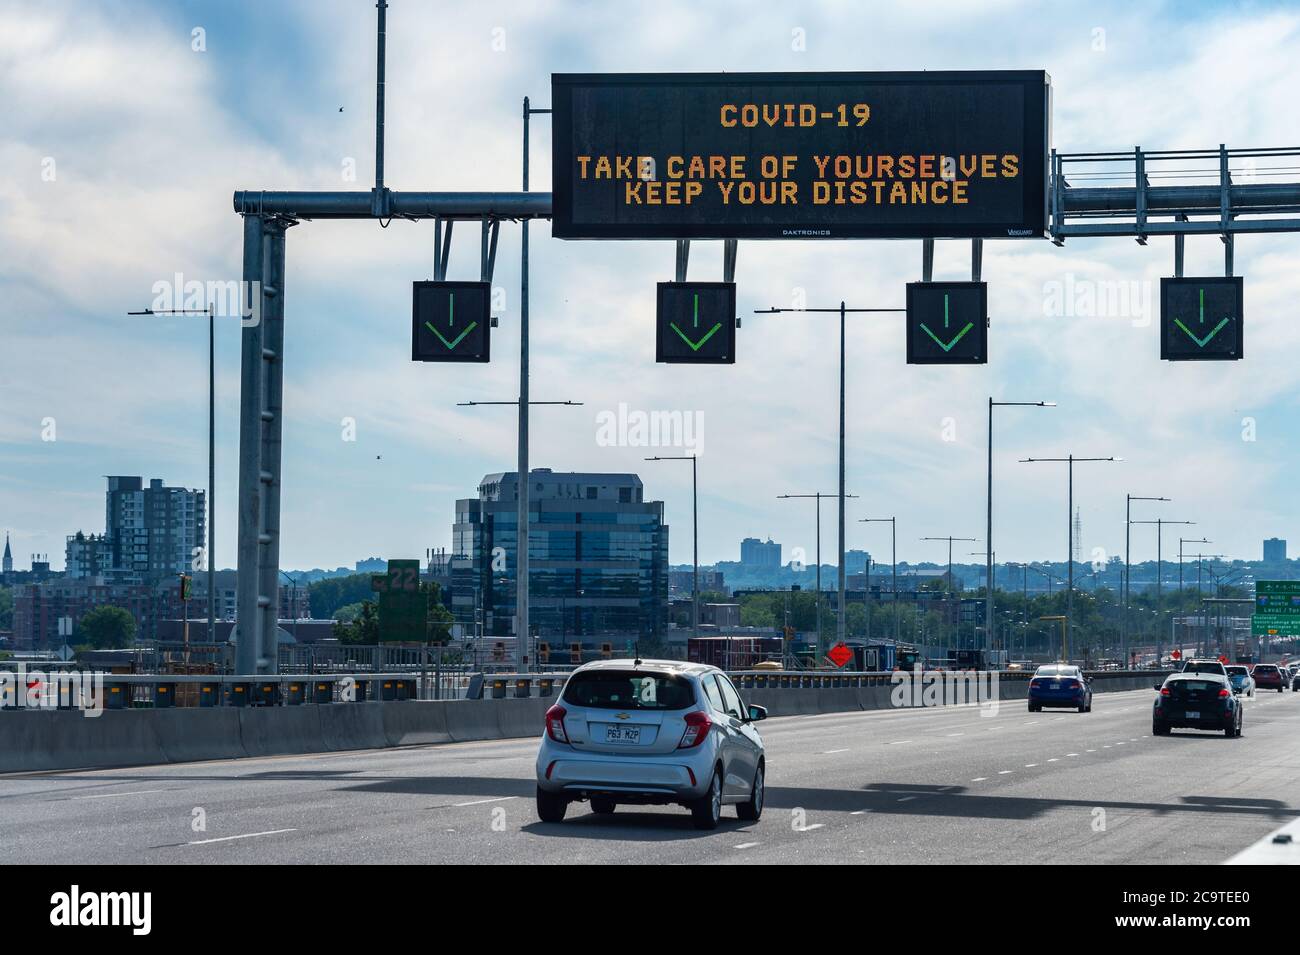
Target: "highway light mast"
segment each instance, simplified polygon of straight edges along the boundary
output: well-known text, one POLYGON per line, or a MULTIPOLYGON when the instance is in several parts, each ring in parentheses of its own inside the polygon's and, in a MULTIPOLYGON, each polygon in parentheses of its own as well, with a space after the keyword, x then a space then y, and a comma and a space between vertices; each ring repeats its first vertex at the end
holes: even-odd
POLYGON ((990 643, 994 641, 994 601, 993 590, 994 582, 993 505, 993 412, 995 407, 1056 407, 1055 402, 1047 401, 996 401, 990 396, 988 402, 987 480, 986 547, 986 584, 985 617, 985 637, 986 649, 991 649, 990 643))
POLYGON ((1074 528, 1073 467, 1075 463, 1104 462, 1120 462, 1124 458, 1116 457, 1077 457, 1071 454, 1064 458, 1032 458, 1022 459, 1020 463, 1067 463, 1067 515, 1068 536, 1067 549, 1067 610, 1063 624, 1064 640, 1067 657, 1063 662, 1070 662, 1074 655, 1072 626, 1073 620, 1073 611, 1074 528))
POLYGON ((857 495, 845 494, 842 485, 838 494, 818 492, 807 494, 786 494, 778 495, 778 499, 816 499, 816 569, 815 573, 816 591, 815 609, 818 635, 818 649, 819 659, 826 649, 823 644, 821 629, 820 605, 822 593, 821 582, 820 531, 820 502, 822 498, 836 497, 840 498, 841 531, 839 548, 840 594, 841 608, 840 621, 837 625, 837 631, 840 635, 840 643, 843 639, 844 595, 843 567, 844 561, 844 545, 842 529, 842 523, 844 507, 842 500, 856 498, 857 495))
POLYGON ((699 564, 698 541, 698 500, 697 455, 681 455, 679 456, 658 456, 646 457, 645 461, 687 461, 691 462, 692 476, 693 523, 693 576, 692 621, 693 636, 699 639, 699 564))

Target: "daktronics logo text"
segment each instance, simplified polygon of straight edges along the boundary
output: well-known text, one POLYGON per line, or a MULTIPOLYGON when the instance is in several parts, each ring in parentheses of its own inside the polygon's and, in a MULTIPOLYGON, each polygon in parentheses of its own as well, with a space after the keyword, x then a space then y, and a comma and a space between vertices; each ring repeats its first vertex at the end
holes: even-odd
POLYGON ((57 927, 69 927, 130 926, 135 936, 149 935, 151 930, 151 892, 82 892, 75 883, 68 892, 57 892, 51 896, 50 924, 57 927))

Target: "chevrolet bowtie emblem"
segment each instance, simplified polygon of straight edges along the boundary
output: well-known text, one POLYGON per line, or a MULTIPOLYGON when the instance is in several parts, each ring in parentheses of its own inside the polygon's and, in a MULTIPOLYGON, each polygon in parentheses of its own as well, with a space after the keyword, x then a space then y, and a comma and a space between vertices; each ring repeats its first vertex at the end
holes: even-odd
POLYGON ((630 718, 630 714, 626 713, 620 713, 616 715, 616 719, 625 720, 630 718))

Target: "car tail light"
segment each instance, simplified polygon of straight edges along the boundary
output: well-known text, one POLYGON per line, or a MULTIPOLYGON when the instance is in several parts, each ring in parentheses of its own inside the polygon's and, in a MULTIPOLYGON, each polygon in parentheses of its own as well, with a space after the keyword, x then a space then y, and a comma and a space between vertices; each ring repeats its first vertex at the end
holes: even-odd
POLYGON ((1042 686, 1042 681, 1035 679, 1031 679, 1030 684, 1031 688, 1038 688, 1042 686))
POLYGON ((686 728, 677 748, 691 748, 703 742, 712 726, 713 722, 706 712, 700 711, 693 711, 686 714, 684 718, 686 728))
POLYGON ((1171 697, 1171 692, 1168 687, 1161 687, 1160 693, 1162 697, 1171 697))
POLYGON ((1068 683, 1068 688, 1073 689, 1078 689, 1081 684, 1076 680, 1070 680, 1068 683))
POLYGON ((563 720, 567 714, 566 710, 557 704, 549 708, 545 715, 547 733, 551 739, 557 742, 568 744, 569 741, 563 720))
POLYGON ((1221 688, 1217 695, 1221 698, 1227 698, 1231 696, 1231 691, 1227 688, 1221 688))

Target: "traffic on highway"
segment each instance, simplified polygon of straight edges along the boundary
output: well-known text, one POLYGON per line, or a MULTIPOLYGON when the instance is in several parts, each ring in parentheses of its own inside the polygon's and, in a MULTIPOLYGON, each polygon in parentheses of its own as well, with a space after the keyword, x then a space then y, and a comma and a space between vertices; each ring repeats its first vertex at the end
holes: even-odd
POLYGON ((500 3, 0 0, 0 247, 0 823, 6 864, 35 864, 8 902, 20 925, 97 944, 150 937, 189 946, 212 906, 225 945, 384 946, 440 900, 398 866, 826 865, 925 866, 922 889, 868 886, 848 914, 917 947, 929 926, 985 926, 1031 946, 1059 923, 1075 945, 1115 931, 1240 945, 1288 928, 1286 884, 1268 867, 1300 863, 1300 558, 1295 557, 1300 327, 1300 144, 1295 143, 1300 0, 1220 5, 1121 0, 767 5, 671 0, 636 7, 565 0, 500 3), (369 867, 361 901, 333 867, 369 867))

